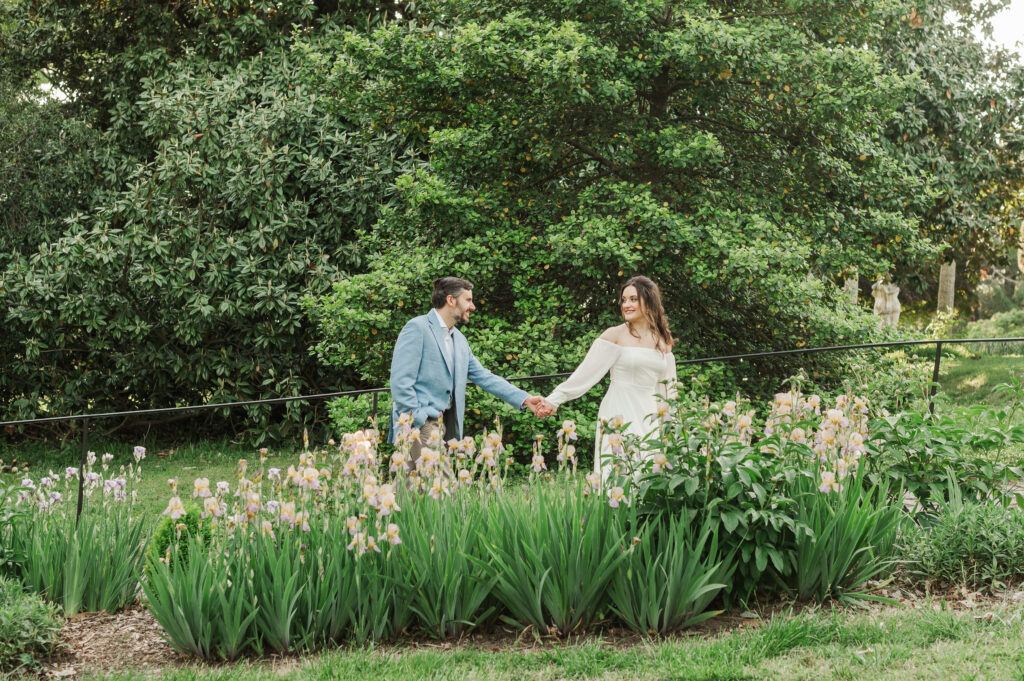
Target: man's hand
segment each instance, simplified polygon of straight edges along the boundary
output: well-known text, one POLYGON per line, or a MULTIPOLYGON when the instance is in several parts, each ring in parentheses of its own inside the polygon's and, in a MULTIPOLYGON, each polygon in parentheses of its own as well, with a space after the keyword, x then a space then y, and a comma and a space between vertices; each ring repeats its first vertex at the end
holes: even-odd
POLYGON ((545 399, 541 399, 541 406, 538 411, 538 416, 541 418, 546 418, 552 415, 557 411, 557 407, 545 399))
POLYGON ((542 413, 543 411, 545 400, 539 396, 531 395, 524 400, 523 405, 529 409, 537 418, 543 418, 549 414, 542 413))
POLYGON ((539 418, 545 418, 551 415, 555 412, 556 408, 540 396, 530 396, 524 401, 523 406, 529 408, 534 415, 539 418))

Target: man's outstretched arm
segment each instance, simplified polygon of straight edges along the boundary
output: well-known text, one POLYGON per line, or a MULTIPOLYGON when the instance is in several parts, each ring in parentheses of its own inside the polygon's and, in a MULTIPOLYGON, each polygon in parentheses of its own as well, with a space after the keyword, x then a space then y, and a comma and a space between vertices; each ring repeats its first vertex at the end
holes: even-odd
POLYGON ((468 379, 484 390, 518 408, 528 407, 536 414, 534 397, 521 389, 514 386, 506 380, 494 374, 485 368, 481 364, 470 351, 468 366, 468 379))

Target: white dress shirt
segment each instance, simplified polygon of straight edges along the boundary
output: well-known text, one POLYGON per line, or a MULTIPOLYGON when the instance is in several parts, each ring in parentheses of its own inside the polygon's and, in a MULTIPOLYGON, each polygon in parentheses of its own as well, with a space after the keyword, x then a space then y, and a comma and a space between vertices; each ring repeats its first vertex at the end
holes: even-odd
POLYGON ((453 338, 453 334, 455 329, 454 325, 449 328, 447 324, 436 308, 434 308, 434 312, 443 329, 446 329, 445 340, 445 345, 446 359, 454 373, 453 338))

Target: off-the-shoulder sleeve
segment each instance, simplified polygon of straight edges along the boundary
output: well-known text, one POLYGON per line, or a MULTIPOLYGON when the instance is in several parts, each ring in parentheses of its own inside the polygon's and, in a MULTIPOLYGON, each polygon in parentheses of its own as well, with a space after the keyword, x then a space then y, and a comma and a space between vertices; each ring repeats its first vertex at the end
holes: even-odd
POLYGON ((657 389, 657 394, 662 397, 668 399, 675 399, 678 395, 676 359, 673 354, 669 353, 665 358, 665 365, 659 379, 659 383, 657 389))
POLYGON ((546 399, 557 407, 565 402, 582 396, 601 380, 608 372, 619 356, 620 348, 617 344, 600 339, 595 340, 582 362, 567 380, 560 384, 546 399))

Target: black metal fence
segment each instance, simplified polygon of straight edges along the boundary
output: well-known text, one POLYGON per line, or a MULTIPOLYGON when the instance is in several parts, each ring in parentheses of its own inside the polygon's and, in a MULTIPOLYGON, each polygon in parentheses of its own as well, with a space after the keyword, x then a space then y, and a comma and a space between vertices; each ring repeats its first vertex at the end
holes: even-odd
MULTIPOLYGON (((81 514, 83 501, 84 471, 86 467, 88 448, 89 425, 91 421, 114 418, 130 418, 150 415, 233 408, 264 404, 279 404, 297 401, 314 402, 343 397, 351 397, 368 394, 372 395, 372 415, 376 418, 378 414, 378 395, 389 390, 383 387, 268 399, 114 412, 45 417, 25 420, 0 421, 0 427, 32 426, 47 423, 81 421, 82 440, 77 508, 77 515, 81 514)), ((934 414, 934 398, 939 378, 943 345, 963 344, 1024 342, 1024 337, 1008 337, 1004 338, 914 340, 805 348, 679 360, 677 366, 749 360, 790 355, 910 346, 935 345, 935 351, 929 409, 934 414)), ((543 375, 516 377, 507 380, 525 383, 568 377, 569 372, 543 375)))

